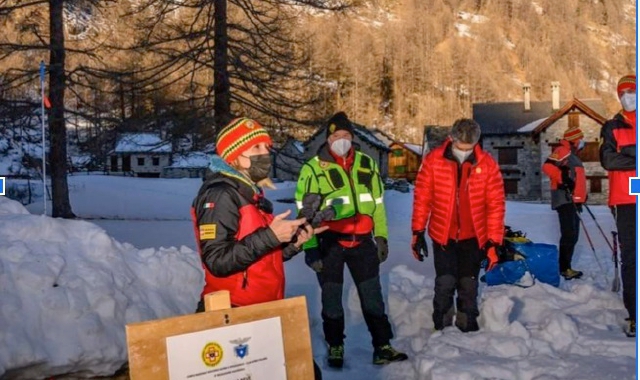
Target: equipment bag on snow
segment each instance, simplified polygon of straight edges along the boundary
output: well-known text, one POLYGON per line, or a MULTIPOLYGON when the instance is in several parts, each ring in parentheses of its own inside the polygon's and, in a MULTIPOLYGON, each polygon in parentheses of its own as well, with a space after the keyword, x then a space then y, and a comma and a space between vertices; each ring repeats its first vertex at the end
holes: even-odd
POLYGON ((505 226, 505 239, 503 249, 500 254, 499 263, 489 272, 485 273, 482 279, 489 285, 510 284, 525 287, 531 286, 537 280, 558 287, 560 282, 560 277, 558 264, 559 256, 557 247, 554 245, 539 243, 534 243, 530 240, 520 231, 512 231, 509 226, 505 226), (527 271, 533 279, 533 281, 527 281, 527 271))

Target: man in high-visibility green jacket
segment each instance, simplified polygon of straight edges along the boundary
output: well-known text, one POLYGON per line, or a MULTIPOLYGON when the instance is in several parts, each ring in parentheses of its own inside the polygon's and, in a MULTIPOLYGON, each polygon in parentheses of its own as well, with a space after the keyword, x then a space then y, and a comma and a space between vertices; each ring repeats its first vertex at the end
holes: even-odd
POLYGON ((384 189, 377 165, 372 158, 352 147, 354 128, 344 112, 339 112, 328 121, 327 142, 320 148, 318 154, 305 163, 302 167, 295 194, 298 208, 302 209, 305 194, 314 193, 323 195, 323 202, 319 209, 334 207, 335 217, 324 224, 330 227, 328 231, 316 236, 303 245, 306 263, 317 273, 322 293, 322 314, 325 339, 329 346, 328 363, 331 367, 342 368, 344 357, 344 312, 342 304, 343 272, 345 262, 357 288, 365 321, 371 334, 374 348, 373 364, 384 364, 407 359, 407 355, 397 351, 389 344, 393 336, 390 324, 385 312, 379 276, 379 266, 388 256, 386 215, 383 200, 384 189))

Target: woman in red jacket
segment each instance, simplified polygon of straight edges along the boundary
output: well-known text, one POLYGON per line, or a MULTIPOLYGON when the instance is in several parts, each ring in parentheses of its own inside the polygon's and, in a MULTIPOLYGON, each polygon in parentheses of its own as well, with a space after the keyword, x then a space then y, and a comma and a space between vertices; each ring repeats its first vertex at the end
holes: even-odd
POLYGON ((580 218, 578 213, 582 211, 582 205, 586 200, 586 179, 585 172, 582 162, 576 153, 584 147, 583 133, 579 128, 575 127, 566 130, 559 146, 555 148, 542 167, 543 172, 550 178, 551 196, 551 207, 558 212, 561 232, 559 247, 559 269, 562 276, 567 280, 580 278, 584 272, 572 269, 571 264, 575 246, 579 238, 580 226, 580 218))
POLYGON ((202 294, 223 290, 229 290, 232 306, 243 306, 283 299, 285 286, 283 261, 300 252, 302 244, 314 235, 310 225, 299 229, 305 223, 305 219, 286 220, 289 211, 274 217, 272 204, 264 197, 262 189, 257 185, 268 179, 271 168, 271 158, 268 150, 272 139, 257 121, 245 118, 237 118, 221 130, 216 141, 217 155, 212 156, 206 178, 193 202, 192 215, 198 247, 205 272, 205 285, 202 294), (290 242, 297 233, 296 243, 290 242))
POLYGON ((440 330, 451 325, 456 314, 456 326, 463 332, 478 330, 477 316, 479 315, 477 303, 478 277, 482 260, 488 258, 488 271, 498 262, 497 249, 502 243, 504 231, 505 199, 503 181, 498 165, 488 153, 484 152, 478 143, 480 136, 480 126, 472 119, 460 119, 454 123, 448 140, 440 147, 429 153, 422 162, 415 184, 412 223, 412 251, 417 260, 423 261, 428 252, 424 234, 428 220, 428 233, 433 242, 435 268, 436 272, 433 319, 435 329, 440 330), (457 291, 456 313, 453 303, 453 295, 457 291))

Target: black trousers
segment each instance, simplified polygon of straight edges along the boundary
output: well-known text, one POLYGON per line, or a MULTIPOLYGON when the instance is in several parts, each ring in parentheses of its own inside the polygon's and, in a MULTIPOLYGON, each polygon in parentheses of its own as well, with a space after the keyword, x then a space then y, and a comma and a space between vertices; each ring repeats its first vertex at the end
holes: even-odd
POLYGON ((457 290, 456 308, 458 313, 466 314, 466 319, 474 321, 479 314, 477 303, 478 287, 478 277, 482 260, 484 256, 478 245, 477 238, 456 241, 452 240, 445 246, 434 242, 433 246, 434 256, 434 262, 436 274, 433 307, 433 313, 434 327, 439 331, 450 324, 454 313, 453 302, 454 295, 457 290))
POLYGON ((353 279, 357 289, 364 318, 371 336, 374 347, 388 344, 393 336, 390 324, 386 315, 379 277, 379 268, 380 264, 377 254, 377 250, 373 239, 364 240, 355 248, 344 248, 333 238, 322 238, 320 242, 323 264, 323 269, 318 275, 322 296, 322 316, 325 339, 330 346, 343 345, 345 323, 342 301, 344 264, 346 264, 353 279))
POLYGON ((576 206, 572 203, 560 205, 556 210, 559 218, 561 234, 559 245, 559 269, 561 273, 572 267, 571 266, 572 259, 574 252, 575 246, 578 242, 580 229, 580 221, 576 206))
POLYGON ((636 204, 629 204, 627 205, 620 205, 612 207, 612 209, 616 223, 620 245, 621 273, 623 289, 623 301, 631 320, 636 320, 636 243, 636 204))

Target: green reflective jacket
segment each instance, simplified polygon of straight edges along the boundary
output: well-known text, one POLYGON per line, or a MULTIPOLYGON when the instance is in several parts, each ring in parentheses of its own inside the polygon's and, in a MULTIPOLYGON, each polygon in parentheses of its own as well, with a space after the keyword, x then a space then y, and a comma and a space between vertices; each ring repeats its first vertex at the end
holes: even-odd
MULTIPOLYGON (((298 210, 302 208, 302 199, 306 193, 318 193, 323 195, 324 203, 321 208, 333 206, 336 212, 335 221, 355 216, 356 213, 371 216, 374 223, 374 236, 388 238, 386 215, 383 199, 384 189, 376 162, 366 154, 355 151, 353 164, 350 172, 346 172, 332 157, 325 145, 318 155, 312 158, 303 165, 299 177, 295 194, 296 203, 298 210)), ((315 236, 304 244, 303 248, 311 248, 319 246, 315 236)))

